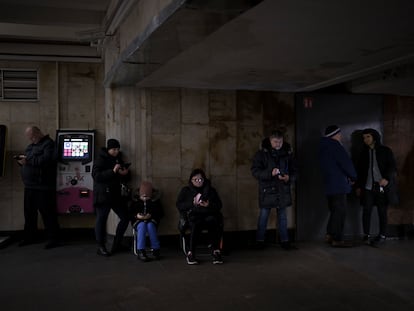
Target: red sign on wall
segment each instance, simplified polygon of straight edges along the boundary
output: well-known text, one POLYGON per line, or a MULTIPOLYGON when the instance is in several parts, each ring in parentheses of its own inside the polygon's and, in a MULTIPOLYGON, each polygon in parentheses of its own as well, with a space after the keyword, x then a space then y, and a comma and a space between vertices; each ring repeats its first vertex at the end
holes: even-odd
POLYGON ((311 97, 304 97, 303 100, 304 108, 312 108, 313 104, 313 98, 311 97))

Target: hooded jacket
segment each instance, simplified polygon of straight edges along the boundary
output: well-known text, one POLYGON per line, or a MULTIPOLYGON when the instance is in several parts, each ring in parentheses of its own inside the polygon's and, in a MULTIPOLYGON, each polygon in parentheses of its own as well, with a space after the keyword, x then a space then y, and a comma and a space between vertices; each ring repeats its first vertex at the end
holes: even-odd
POLYGON ((259 204, 259 208, 286 207, 292 205, 291 188, 291 183, 295 181, 297 172, 290 144, 283 142, 282 147, 278 150, 271 148, 270 138, 265 138, 262 142, 261 148, 255 155, 252 162, 251 171, 252 175, 258 180, 259 204), (272 172, 273 168, 279 168, 282 174, 289 174, 289 181, 285 183, 285 182, 278 179, 278 176, 272 176, 272 172), (272 199, 272 203, 269 204, 266 198, 270 193, 277 197, 277 201, 272 199))
MULTIPOLYGON (((397 171, 396 162, 392 151, 389 147, 385 146, 381 143, 381 135, 374 129, 368 129, 367 133, 371 134, 375 142, 374 150, 375 150, 376 159, 381 176, 389 182, 387 186, 384 189, 387 199, 389 204, 397 205, 399 200, 396 183, 396 175, 397 171)), ((363 191, 361 199, 361 203, 365 205, 364 195, 363 195, 368 176, 370 164, 370 147, 365 144, 358 158, 357 173, 358 171, 358 178, 356 186, 363 191)))
POLYGON ((351 192, 351 181, 356 181, 357 175, 352 161, 341 143, 334 139, 327 137, 322 137, 320 141, 319 155, 321 171, 323 179, 326 195, 346 194, 351 192))

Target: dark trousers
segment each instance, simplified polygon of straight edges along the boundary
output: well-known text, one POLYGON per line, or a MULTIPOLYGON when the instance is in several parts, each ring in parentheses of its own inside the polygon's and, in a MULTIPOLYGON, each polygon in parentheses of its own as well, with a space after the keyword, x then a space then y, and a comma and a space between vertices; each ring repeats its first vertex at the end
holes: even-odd
POLYGON ((25 220, 24 229, 24 240, 35 240, 37 237, 37 232, 38 212, 40 212, 47 236, 50 241, 57 241, 59 238, 59 227, 56 206, 56 192, 53 190, 37 190, 24 188, 24 216, 25 220))
POLYGON ((387 218, 387 205, 385 193, 371 191, 369 190, 365 190, 364 195, 364 202, 362 219, 363 225, 363 230, 365 235, 370 235, 371 217, 372 211, 374 206, 376 206, 378 215, 379 222, 379 226, 380 234, 386 236, 387 218))
POLYGON ((190 235, 189 251, 194 252, 203 229, 207 229, 208 233, 208 236, 214 250, 219 249, 220 239, 220 224, 218 218, 214 216, 198 216, 194 217, 191 217, 190 222, 190 226, 191 230, 190 235))
POLYGON ((96 217, 95 232, 96 239, 99 245, 104 246, 106 242, 106 226, 109 213, 110 213, 111 208, 115 213, 120 219, 118 224, 116 230, 115 240, 121 240, 129 224, 129 220, 126 205, 121 203, 111 205, 106 204, 95 206, 96 213, 96 217))
POLYGON ((332 236, 335 241, 343 241, 343 232, 345 223, 347 202, 347 194, 337 194, 335 195, 331 195, 327 196, 328 202, 328 207, 330 211, 330 215, 328 220, 327 229, 327 234, 332 236))

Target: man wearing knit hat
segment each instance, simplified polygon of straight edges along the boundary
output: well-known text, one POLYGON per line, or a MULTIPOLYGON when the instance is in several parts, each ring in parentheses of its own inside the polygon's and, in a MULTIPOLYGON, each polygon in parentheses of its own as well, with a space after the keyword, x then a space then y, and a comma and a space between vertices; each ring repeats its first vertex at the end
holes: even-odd
POLYGON ((92 174, 94 181, 94 204, 96 215, 95 233, 98 246, 97 254, 103 256, 108 256, 119 251, 127 249, 122 244, 123 236, 129 224, 129 219, 126 206, 126 202, 121 195, 121 184, 127 181, 130 176, 128 166, 124 163, 120 149, 120 144, 118 140, 114 139, 108 139, 105 147, 101 148, 97 156, 92 169, 92 174), (117 226, 111 252, 106 249, 106 223, 111 209, 116 213, 120 220, 117 226))
POLYGON ((325 193, 327 197, 330 214, 327 227, 326 241, 330 243, 333 247, 346 247, 352 245, 344 241, 343 233, 345 221, 347 204, 347 195, 351 190, 351 186, 356 179, 357 175, 353 164, 347 152, 341 143, 342 136, 340 128, 336 125, 331 125, 325 128, 324 136, 321 138, 319 154, 321 171, 325 188, 325 193))

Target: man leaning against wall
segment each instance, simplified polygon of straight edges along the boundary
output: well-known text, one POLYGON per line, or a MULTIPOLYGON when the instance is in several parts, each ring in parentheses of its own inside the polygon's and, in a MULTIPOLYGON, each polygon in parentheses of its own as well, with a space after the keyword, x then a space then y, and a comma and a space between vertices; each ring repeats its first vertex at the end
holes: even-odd
POLYGON ((23 154, 14 156, 20 166, 22 179, 24 186, 24 216, 25 220, 23 237, 18 246, 24 246, 39 242, 37 223, 38 212, 40 212, 47 236, 48 241, 45 245, 45 249, 53 248, 61 245, 59 237, 59 227, 56 208, 56 149, 55 142, 47 135, 43 134, 41 130, 36 126, 31 126, 25 129, 25 135, 30 143, 23 154))

